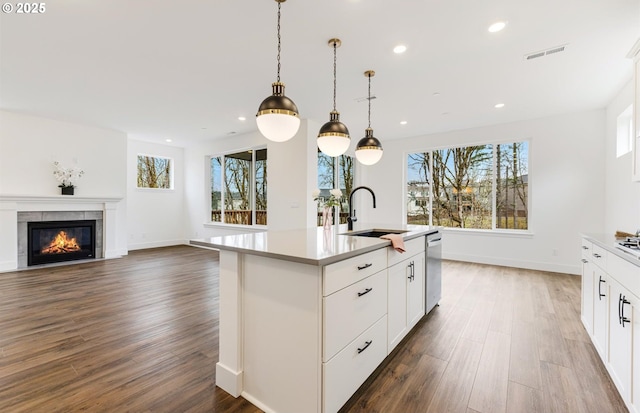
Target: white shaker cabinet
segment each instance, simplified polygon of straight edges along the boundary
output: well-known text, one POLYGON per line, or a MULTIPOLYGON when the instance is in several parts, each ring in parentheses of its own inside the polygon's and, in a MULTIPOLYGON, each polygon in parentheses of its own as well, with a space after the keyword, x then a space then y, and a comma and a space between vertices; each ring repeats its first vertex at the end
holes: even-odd
POLYGON ((631 412, 640 413, 640 297, 640 262, 615 248, 612 237, 587 237, 582 240, 583 279, 581 315, 583 323, 616 388, 631 412))
POLYGON ((425 249, 425 241, 423 237, 405 242, 406 252, 401 255, 389 248, 388 291, 388 349, 390 353, 425 313, 425 249), (397 262, 400 257, 408 257, 401 261, 397 262))
POLYGON ((592 243, 583 239, 581 249, 582 247, 582 255, 581 259, 582 265, 582 281, 581 285, 582 289, 581 293, 581 313, 582 321, 588 333, 592 336, 593 332, 594 304, 593 298, 594 286, 594 266, 592 263, 592 243))
POLYGON ((609 297, 611 296, 609 286, 608 274, 601 269, 596 267, 594 274, 593 316, 593 333, 592 335, 593 343, 601 358, 606 361, 607 359, 609 318, 608 317, 609 297))

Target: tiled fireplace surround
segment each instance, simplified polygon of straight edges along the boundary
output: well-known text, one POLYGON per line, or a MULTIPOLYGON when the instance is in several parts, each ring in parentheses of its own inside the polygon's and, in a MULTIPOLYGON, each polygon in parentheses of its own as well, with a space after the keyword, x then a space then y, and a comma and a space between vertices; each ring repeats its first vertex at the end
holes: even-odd
POLYGON ((96 220, 96 258, 111 258, 120 256, 116 249, 116 230, 117 212, 121 198, 76 197, 72 196, 12 196, 0 195, 0 271, 9 271, 27 267, 27 222, 40 221, 86 220, 96 220))

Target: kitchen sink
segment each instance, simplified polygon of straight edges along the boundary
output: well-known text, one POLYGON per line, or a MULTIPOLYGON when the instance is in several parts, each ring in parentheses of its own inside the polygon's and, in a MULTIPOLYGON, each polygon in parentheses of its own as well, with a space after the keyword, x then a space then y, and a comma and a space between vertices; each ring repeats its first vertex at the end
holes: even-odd
POLYGON ((383 235, 392 234, 402 234, 408 231, 402 230, 394 230, 374 229, 370 229, 372 230, 367 230, 349 233, 344 233, 343 235, 355 236, 370 237, 378 238, 383 235))

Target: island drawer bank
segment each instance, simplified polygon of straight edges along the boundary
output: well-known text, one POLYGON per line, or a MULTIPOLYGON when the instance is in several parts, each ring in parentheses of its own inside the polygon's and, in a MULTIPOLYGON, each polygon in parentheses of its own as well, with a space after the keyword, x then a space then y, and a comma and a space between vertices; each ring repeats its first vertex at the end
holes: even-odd
POLYGON ((640 259, 615 247, 615 240, 613 236, 595 235, 583 235, 581 245, 582 281, 581 319, 589 335, 609 374, 630 412, 640 413, 640 259))
POLYGON ((408 225, 401 228, 407 253, 400 254, 391 247, 388 240, 347 235, 346 225, 335 227, 328 231, 321 228, 295 231, 272 231, 191 241, 192 244, 220 250, 220 294, 219 361, 216 367, 216 384, 235 397, 242 396, 266 412, 307 412, 328 413, 337 411, 424 315, 425 288, 425 237, 439 230, 430 226, 408 225), (388 330, 394 331, 394 342, 389 341, 388 330))

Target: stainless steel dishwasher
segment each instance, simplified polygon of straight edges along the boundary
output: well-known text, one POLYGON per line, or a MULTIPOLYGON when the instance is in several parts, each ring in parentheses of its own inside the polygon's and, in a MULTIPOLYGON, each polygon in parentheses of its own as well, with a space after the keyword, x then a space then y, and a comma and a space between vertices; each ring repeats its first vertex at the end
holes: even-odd
POLYGON ((442 283, 441 279, 442 273, 441 267, 442 245, 441 232, 427 235, 426 239, 427 261, 426 270, 425 295, 426 299, 425 308, 427 314, 437 305, 441 298, 442 294, 442 283))

